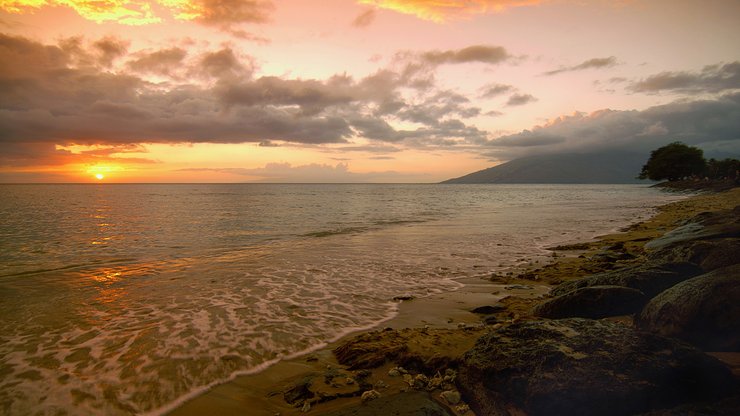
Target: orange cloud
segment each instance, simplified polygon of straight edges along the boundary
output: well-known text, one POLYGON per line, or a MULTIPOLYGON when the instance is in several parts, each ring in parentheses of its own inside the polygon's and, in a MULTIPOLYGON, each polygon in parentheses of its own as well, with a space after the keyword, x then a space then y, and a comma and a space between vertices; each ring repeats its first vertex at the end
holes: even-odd
POLYGON ((0 0, 0 9, 12 13, 27 13, 43 7, 60 6, 71 8, 84 18, 98 23, 114 21, 125 25, 142 25, 159 22, 161 19, 152 12, 152 2, 136 0, 6 0, 0 0))
POLYGON ((414 15, 422 19, 440 23, 453 19, 468 17, 472 15, 490 13, 500 12, 509 8, 533 5, 541 3, 543 0, 357 0, 362 4, 368 4, 406 14, 414 15))
POLYGON ((71 8, 84 18, 98 23, 107 22, 115 22, 128 25, 142 25, 160 22, 162 18, 155 14, 153 10, 168 9, 174 18, 182 20, 193 20, 204 24, 223 28, 242 23, 261 23, 266 21, 273 6, 269 0, 0 0, 0 10, 18 14, 32 12, 43 7, 51 7, 58 6, 71 8))

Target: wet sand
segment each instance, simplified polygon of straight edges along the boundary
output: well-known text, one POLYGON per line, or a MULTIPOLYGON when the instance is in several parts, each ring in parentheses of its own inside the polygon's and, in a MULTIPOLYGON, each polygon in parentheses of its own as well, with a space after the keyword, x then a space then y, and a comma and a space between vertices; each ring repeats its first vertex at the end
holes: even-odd
MULTIPOLYGON (((398 316, 380 325, 378 329, 391 328, 396 331, 384 331, 404 340, 412 354, 419 354, 425 357, 453 360, 462 355, 487 328, 504 323, 533 318, 530 313, 533 304, 547 294, 553 285, 619 266, 641 262, 645 243, 664 234, 700 212, 730 209, 740 204, 740 187, 726 192, 701 194, 660 207, 657 214, 649 220, 629 226, 622 232, 601 236, 590 242, 553 248, 553 262, 542 267, 525 268, 511 275, 491 275, 489 279, 471 278, 461 281, 466 285, 458 291, 400 302, 398 316), (483 315, 470 312, 476 307, 504 305, 503 309, 489 315, 488 326, 482 321, 483 315)), ((291 406, 284 399, 283 391, 309 375, 320 376, 333 372, 339 381, 322 386, 327 397, 348 395, 358 387, 343 381, 355 375, 338 363, 332 351, 339 346, 360 336, 355 332, 311 354, 280 362, 257 374, 238 377, 233 381, 215 387, 204 394, 189 401, 170 413, 174 415, 260 415, 325 414, 341 409, 351 409, 361 405, 359 396, 339 398, 315 404, 309 409, 291 406)), ((385 398, 407 390, 408 386, 398 377, 390 377, 387 372, 397 364, 387 363, 371 371, 368 378, 385 398)), ((383 340, 383 330, 372 333, 373 340, 383 340)), ((453 406, 447 406, 453 414, 471 414, 471 412, 455 412, 453 406)), ((437 392, 432 396, 443 404, 437 392)))

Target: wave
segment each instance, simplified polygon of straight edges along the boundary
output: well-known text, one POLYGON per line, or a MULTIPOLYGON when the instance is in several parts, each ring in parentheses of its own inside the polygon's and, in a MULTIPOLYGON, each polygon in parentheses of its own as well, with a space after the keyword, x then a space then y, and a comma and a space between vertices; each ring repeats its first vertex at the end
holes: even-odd
POLYGON ((365 226, 343 227, 306 233, 301 235, 303 237, 313 237, 317 238, 328 237, 337 235, 356 234, 379 229, 384 227, 402 225, 409 225, 427 222, 428 220, 421 219, 415 220, 404 220, 400 219, 398 220, 379 220, 372 222, 372 226, 365 226))
POLYGON ((342 228, 305 233, 307 234, 302 234, 303 237, 312 237, 319 238, 332 236, 337 235, 351 234, 355 234, 364 232, 368 231, 372 229, 372 227, 346 227, 342 228))

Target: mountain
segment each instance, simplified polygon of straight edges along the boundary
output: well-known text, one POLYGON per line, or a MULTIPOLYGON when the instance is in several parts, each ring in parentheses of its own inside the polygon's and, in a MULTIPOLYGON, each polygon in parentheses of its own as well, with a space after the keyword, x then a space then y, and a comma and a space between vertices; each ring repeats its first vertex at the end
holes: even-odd
POLYGON ((615 152, 601 152, 603 153, 563 154, 540 155, 515 159, 503 164, 442 182, 454 184, 507 183, 582 183, 586 184, 607 183, 642 183, 636 178, 649 156, 639 153, 615 152))

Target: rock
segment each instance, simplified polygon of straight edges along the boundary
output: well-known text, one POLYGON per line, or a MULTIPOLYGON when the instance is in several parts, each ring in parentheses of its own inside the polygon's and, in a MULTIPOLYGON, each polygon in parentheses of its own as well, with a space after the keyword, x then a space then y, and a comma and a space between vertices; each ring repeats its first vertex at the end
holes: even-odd
POLYGON ((381 397, 381 395, 378 391, 374 390, 370 390, 363 392, 361 398, 361 402, 365 403, 379 398, 381 397))
POLYGON ((366 368, 375 368, 381 366, 388 360, 393 360, 408 350, 407 345, 401 341, 401 337, 397 331, 374 331, 360 336, 338 347, 333 351, 338 360, 341 364, 346 365, 352 370, 366 368))
POLYGON ((301 409, 301 411, 305 413, 306 412, 310 411, 311 407, 311 404, 307 401, 305 401, 301 409))
POLYGON ((620 286, 590 286, 577 289, 539 304, 533 310, 534 316, 556 319, 560 318, 579 317, 596 319, 613 316, 632 314, 640 311, 647 301, 645 295, 638 290, 620 286))
POLYGON ((321 414, 324 416, 373 416, 382 415, 405 416, 449 416, 450 414, 443 406, 434 401, 430 395, 426 392, 412 391, 378 398, 374 400, 352 407, 345 408, 332 412, 328 412, 321 414))
POLYGON ((409 301, 414 299, 414 296, 410 295, 396 295, 398 296, 394 296, 393 299, 395 301, 409 301))
POLYGON ((649 263, 600 273, 581 279, 562 283, 552 290, 551 295, 559 296, 582 287, 607 285, 628 287, 642 291, 649 299, 680 282, 703 273, 697 265, 690 263, 683 262, 666 264, 660 263, 649 263))
POLYGON ((653 261, 662 262, 689 262, 697 264, 703 271, 708 272, 720 268, 740 263, 740 239, 736 238, 720 238, 722 239, 702 240, 697 240, 677 243, 654 251, 648 254, 648 258, 653 261))
POLYGON ((388 371, 388 376, 393 377, 398 377, 401 375, 400 371, 396 368, 394 368, 388 371))
POLYGON ((725 238, 736 238, 740 237, 740 206, 736 206, 734 209, 700 213, 687 223, 668 232, 659 238, 653 240, 645 244, 645 248, 650 250, 663 248, 678 243, 695 240, 702 240, 725 238))
POLYGON ((413 384, 413 388, 420 390, 426 389, 427 386, 429 382, 429 379, 423 374, 419 374, 414 377, 413 384))
POLYGON ((445 391, 440 394, 440 398, 442 399, 448 404, 453 406, 459 404, 461 400, 461 396, 459 392, 457 391, 445 391))
POLYGON ((506 306, 499 304, 495 304, 497 305, 490 305, 480 306, 475 308, 471 310, 472 313, 479 314, 492 314, 506 310, 506 306))
POLYGON ((521 322, 490 332, 479 339, 475 347, 466 354, 459 370, 458 387, 476 414, 489 415, 527 414, 531 416, 544 415, 630 415, 693 401, 712 400, 723 396, 735 389, 731 372, 719 361, 684 343, 657 335, 641 333, 617 323, 576 318, 569 319, 521 322))
POLYGON ((516 284, 514 285, 510 285, 505 287, 505 290, 530 290, 535 289, 531 286, 527 285, 522 285, 516 284))
POLYGON ((688 280, 660 294, 648 303, 636 319, 636 323, 639 328, 668 336, 683 339, 708 351, 740 351, 740 265, 728 266, 688 280))
POLYGON ((305 401, 314 397, 315 395, 310 389, 313 378, 312 376, 308 376, 288 387, 283 393, 283 397, 286 402, 292 405, 297 405, 305 401))
POLYGON ((497 318, 493 315, 489 315, 483 318, 483 320, 485 325, 494 325, 498 323, 499 322, 497 318))
POLYGON ((466 404, 462 404, 456 407, 455 406, 455 411, 459 414, 464 414, 470 411, 470 407, 466 404))
MULTIPOLYGON (((461 331, 456 329, 432 328, 406 328, 401 330, 381 331, 375 331, 359 334, 345 341, 333 351, 339 363, 353 370, 364 368, 376 368, 391 360, 397 365, 412 369, 416 372, 431 374, 451 366, 472 346, 477 338, 477 334, 484 331, 484 326, 478 325, 461 331)), ((399 372, 403 373, 399 367, 399 372)))
POLYGON ((428 383, 427 388, 428 391, 432 391, 437 389, 440 388, 444 381, 443 377, 442 376, 439 372, 437 372, 434 377, 431 378, 428 383))

